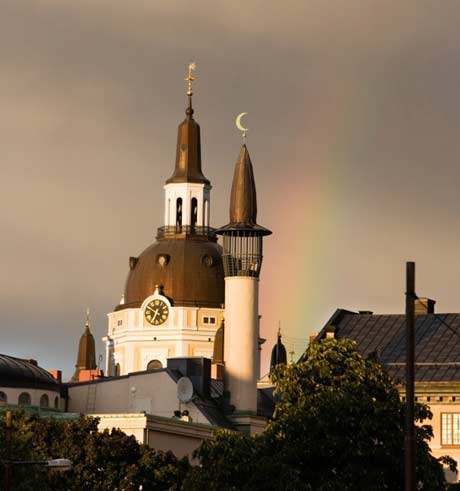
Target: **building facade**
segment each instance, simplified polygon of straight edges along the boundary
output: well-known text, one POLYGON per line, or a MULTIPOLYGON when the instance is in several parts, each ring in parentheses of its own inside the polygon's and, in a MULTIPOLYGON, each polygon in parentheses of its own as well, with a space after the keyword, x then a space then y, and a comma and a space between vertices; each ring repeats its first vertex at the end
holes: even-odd
MULTIPOLYGON (((460 313, 435 314, 435 300, 425 299, 416 300, 415 353, 415 401, 428 405, 433 415, 432 419, 423 423, 433 426, 433 437, 429 444, 435 458, 448 454, 460 464, 460 313)), ((338 309, 316 337, 315 342, 327 338, 348 338, 357 341, 357 348, 364 357, 375 353, 398 388, 401 398, 405 399, 405 373, 406 353, 405 349, 406 329, 405 315, 393 314, 376 315, 369 311, 353 312, 342 309, 338 309)), ((457 476, 446 470, 449 481, 457 481, 457 476)))

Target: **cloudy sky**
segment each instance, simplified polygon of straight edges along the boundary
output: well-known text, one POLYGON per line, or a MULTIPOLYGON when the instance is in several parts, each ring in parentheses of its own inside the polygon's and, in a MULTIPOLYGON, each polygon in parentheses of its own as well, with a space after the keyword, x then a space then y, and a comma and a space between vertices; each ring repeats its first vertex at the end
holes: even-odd
POLYGON ((234 126, 235 115, 247 111, 248 141, 258 188, 259 222, 274 231, 267 240, 261 283, 262 333, 272 346, 279 320, 289 349, 298 351, 311 332, 319 330, 337 307, 392 313, 403 312, 405 260, 417 261, 417 293, 437 299, 438 311, 460 311, 460 97, 459 4, 457 0, 429 1, 303 0, 276 2, 259 1, 81 0, 0 0, 0 113, 1 211, 0 352, 37 359, 45 368, 60 368, 70 377, 75 362, 78 340, 83 330, 86 306, 90 306, 98 353, 102 353, 107 313, 119 302, 128 269, 128 256, 139 254, 152 240, 163 219, 163 184, 174 166, 176 130, 185 110, 184 78, 188 61, 196 60, 195 116, 202 129, 203 169, 213 185, 212 220, 214 227, 226 223, 233 166, 239 151, 240 136, 234 126))

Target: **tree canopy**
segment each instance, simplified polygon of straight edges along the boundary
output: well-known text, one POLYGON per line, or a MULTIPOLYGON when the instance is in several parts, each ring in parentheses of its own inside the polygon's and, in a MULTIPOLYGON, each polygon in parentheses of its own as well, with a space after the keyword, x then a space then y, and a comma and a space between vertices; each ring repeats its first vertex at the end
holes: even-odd
MULTIPOLYGON (((48 460, 56 458, 69 458, 73 464, 72 470, 61 473, 52 473, 39 466, 14 466, 14 491, 34 490, 73 491, 113 490, 138 491, 141 484, 143 491, 161 490, 212 491, 248 490, 285 491, 397 491, 403 489, 404 406, 395 387, 376 357, 362 358, 353 341, 328 339, 309 347, 303 362, 278 366, 271 375, 278 401, 272 419, 262 434, 251 436, 227 430, 216 431, 214 440, 205 441, 195 453, 201 464, 192 468, 187 459, 178 460, 171 452, 164 453, 139 444, 135 439, 118 430, 97 432, 98 420, 82 416, 77 420, 64 421, 27 415, 22 412, 14 412, 12 460, 48 460)), ((446 457, 437 460, 431 455, 428 443, 432 435, 432 428, 422 422, 432 417, 428 407, 417 403, 415 412, 418 423, 416 434, 417 450, 417 480, 424 491, 438 491, 447 489, 442 464, 455 468, 455 461, 446 457)), ((4 414, 0 419, 0 461, 6 461, 4 414)), ((3 476, 4 466, 0 470, 0 480, 3 476)))
MULTIPOLYGON (((223 431, 219 432, 214 441, 205 442, 196 453, 201 462, 201 467, 192 469, 187 477, 185 489, 232 490, 364 490, 373 491, 388 490, 395 491, 403 489, 404 406, 395 387, 376 357, 363 358, 356 349, 354 341, 328 339, 310 346, 303 362, 278 366, 271 375, 279 398, 273 418, 263 433, 254 437, 223 431)), ((420 423, 430 418, 431 414, 427 406, 416 404, 417 433, 417 479, 424 491, 447 489, 441 462, 454 466, 455 462, 446 458, 438 460, 431 455, 428 442, 432 436, 431 426, 420 423)))
MULTIPOLYGON (((63 473, 51 472, 42 466, 15 465, 13 471, 14 491, 43 491, 52 489, 54 491, 86 491, 103 490, 138 491, 141 484, 144 491, 179 489, 184 476, 189 469, 188 459, 179 460, 170 452, 160 452, 138 443, 135 438, 117 430, 99 432, 97 429, 98 419, 83 416, 76 420, 65 421, 28 415, 22 412, 13 412, 12 461, 43 461, 59 458, 66 458, 72 461, 72 469, 63 473)), ((0 459, 3 463, 6 459, 5 430, 4 415, 2 415, 0 437, 0 459)), ((0 470, 0 483, 4 481, 4 466, 0 470)))

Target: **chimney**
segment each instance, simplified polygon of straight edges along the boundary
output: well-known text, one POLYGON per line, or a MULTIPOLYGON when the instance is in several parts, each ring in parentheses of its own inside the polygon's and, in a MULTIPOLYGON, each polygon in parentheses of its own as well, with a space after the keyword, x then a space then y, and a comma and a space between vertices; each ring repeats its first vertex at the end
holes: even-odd
POLYGON ((326 329, 326 339, 334 339, 335 337, 335 335, 336 327, 332 325, 328 325, 326 329))
POLYGON ((210 396, 211 360, 203 357, 177 357, 167 359, 167 368, 171 370, 177 370, 182 375, 190 378, 194 388, 201 395, 210 396))
POLYGON ((417 298, 415 301, 415 315, 434 314, 435 312, 435 305, 436 301, 428 298, 426 297, 420 297, 422 298, 417 298))
POLYGON ((60 370, 48 370, 48 372, 59 382, 57 383, 62 383, 62 371, 60 370))

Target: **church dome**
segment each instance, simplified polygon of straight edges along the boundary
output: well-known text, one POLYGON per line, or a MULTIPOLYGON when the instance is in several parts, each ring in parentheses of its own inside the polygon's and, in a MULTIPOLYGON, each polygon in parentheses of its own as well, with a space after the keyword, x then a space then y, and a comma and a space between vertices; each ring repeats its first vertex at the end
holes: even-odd
POLYGON ((6 355, 0 354, 0 387, 12 387, 50 390, 55 391, 59 391, 59 384, 53 376, 46 370, 36 365, 35 361, 21 359, 6 355))
POLYGON ((162 293, 171 300, 174 306, 193 306, 219 308, 224 304, 224 275, 222 261, 222 248, 214 241, 210 241, 205 235, 185 238, 161 238, 143 251, 138 258, 130 258, 130 269, 126 283, 124 295, 124 304, 119 305, 116 310, 140 306, 146 298, 154 293, 156 285, 163 286, 162 293))

